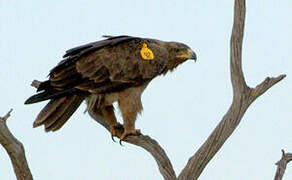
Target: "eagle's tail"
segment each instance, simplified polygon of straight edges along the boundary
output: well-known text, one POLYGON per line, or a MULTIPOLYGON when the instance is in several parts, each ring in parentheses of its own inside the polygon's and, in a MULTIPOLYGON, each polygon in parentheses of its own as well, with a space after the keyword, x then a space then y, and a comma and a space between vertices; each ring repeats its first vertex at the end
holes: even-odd
POLYGON ((73 95, 69 95, 55 99, 51 99, 49 103, 41 110, 33 124, 33 127, 37 127, 41 125, 45 125, 45 130, 46 132, 51 131, 55 131, 61 128, 71 116, 77 109, 80 105, 84 99, 84 97, 83 96, 73 95))

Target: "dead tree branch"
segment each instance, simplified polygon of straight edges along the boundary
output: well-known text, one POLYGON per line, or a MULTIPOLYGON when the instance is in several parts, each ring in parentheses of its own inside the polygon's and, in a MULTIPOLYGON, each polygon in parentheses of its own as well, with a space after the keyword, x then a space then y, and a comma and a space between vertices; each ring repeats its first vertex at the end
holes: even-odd
POLYGON ((29 168, 26 160, 24 148, 21 142, 16 139, 12 134, 8 128, 6 123, 12 111, 12 108, 4 117, 0 117, 0 142, 7 152, 11 160, 14 170, 16 176, 18 180, 33 180, 32 175, 29 168))
POLYGON ((292 161, 292 153, 285 153, 284 149, 283 151, 282 149, 282 158, 276 163, 277 167, 277 170, 275 175, 274 180, 282 180, 282 178, 285 172, 287 164, 291 161, 292 161))
POLYGON ((285 75, 281 75, 275 78, 268 78, 256 87, 252 88, 248 87, 245 81, 242 69, 242 43, 244 31, 245 18, 246 8, 245 4, 245 0, 235 0, 234 11, 234 21, 231 38, 230 45, 231 51, 230 56, 231 79, 233 90, 233 101, 229 109, 221 121, 217 126, 212 133, 205 142, 193 156, 189 160, 186 166, 182 171, 178 178, 179 180, 183 180, 198 179, 198 178, 208 163, 215 155, 219 150, 238 125, 247 109, 252 102, 274 85, 285 77, 285 75))

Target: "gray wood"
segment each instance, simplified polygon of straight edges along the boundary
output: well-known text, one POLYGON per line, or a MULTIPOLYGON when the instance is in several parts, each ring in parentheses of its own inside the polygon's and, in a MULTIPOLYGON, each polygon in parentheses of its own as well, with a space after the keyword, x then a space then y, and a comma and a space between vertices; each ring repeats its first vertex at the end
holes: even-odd
POLYGON ((7 126, 7 119, 9 118, 11 111, 12 113, 12 108, 4 117, 0 117, 0 142, 7 152, 11 160, 17 180, 31 180, 33 179, 25 156, 25 151, 22 143, 15 138, 10 131, 7 126))
POLYGON ((276 163, 277 167, 276 173, 274 179, 275 180, 282 180, 284 174, 286 169, 287 164, 292 160, 292 153, 285 153, 284 149, 283 151, 282 149, 282 158, 276 163))

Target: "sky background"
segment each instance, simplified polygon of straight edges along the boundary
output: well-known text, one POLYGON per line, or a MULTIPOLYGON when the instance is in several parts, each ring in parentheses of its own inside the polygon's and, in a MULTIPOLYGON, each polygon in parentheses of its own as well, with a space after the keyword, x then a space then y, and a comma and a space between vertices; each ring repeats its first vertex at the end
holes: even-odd
MULTIPOLYGON (((174 72, 164 77, 158 77, 148 86, 143 95, 144 112, 137 120, 136 127, 141 129, 142 133, 149 135, 159 141, 171 160, 178 175, 189 159, 206 139, 225 114, 232 101, 232 91, 229 72, 229 43, 233 18, 233 0, 218 1, 204 0, 183 1, 177 0, 147 0, 143 1, 131 0, 112 1, 70 0, 56 1, 0 0, 0 99, 0 116, 4 116, 10 108, 14 109, 8 123, 10 130, 25 146, 26 154, 34 179, 47 180, 69 179, 74 180, 90 180, 94 179, 121 180, 129 179, 136 180, 162 179, 154 160, 144 149, 125 143, 124 148, 112 141, 108 132, 83 112, 86 108, 84 103, 59 132, 46 134, 42 128, 32 129, 32 122, 46 102, 25 106, 24 101, 36 91, 30 86, 32 79, 45 80, 49 70, 57 64, 66 50, 90 42, 100 40, 102 35, 129 35, 154 38, 169 41, 178 41, 188 44, 198 55, 197 64, 191 61, 185 63, 174 72)), ((292 76, 291 72, 292 62, 291 50, 292 46, 292 1, 266 0, 248 1, 243 52, 243 69, 248 86, 254 87, 268 76, 277 76, 284 73, 288 76, 254 102, 247 111, 238 127, 205 169, 200 177, 201 180, 247 180, 273 179, 276 169, 275 163, 281 158, 281 149, 292 152, 292 108, 292 76)), ((15 176, 9 158, 4 149, 0 146, 0 179, 13 180, 15 176)), ((292 164, 288 164, 284 179, 292 179, 292 164)), ((117 113, 120 121, 120 112, 117 113)))

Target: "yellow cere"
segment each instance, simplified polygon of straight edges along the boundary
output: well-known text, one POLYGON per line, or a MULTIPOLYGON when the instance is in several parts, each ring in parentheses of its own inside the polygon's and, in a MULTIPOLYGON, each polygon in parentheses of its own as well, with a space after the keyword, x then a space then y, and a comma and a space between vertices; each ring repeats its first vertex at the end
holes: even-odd
POLYGON ((146 43, 143 43, 142 47, 140 51, 141 57, 145 60, 153 60, 154 58, 154 54, 152 50, 148 48, 146 43))

